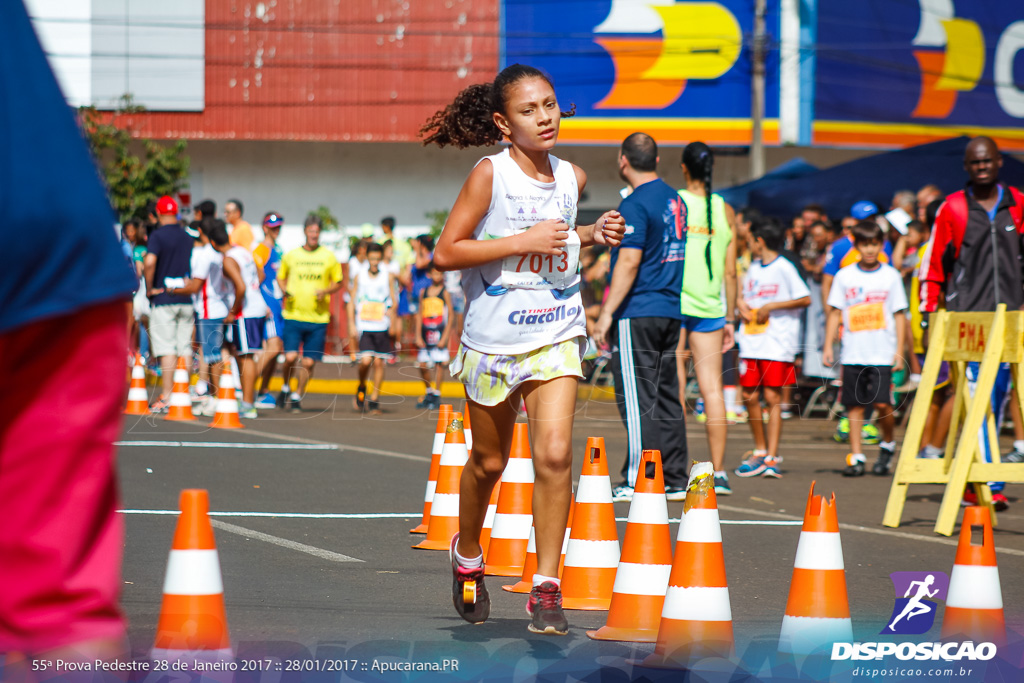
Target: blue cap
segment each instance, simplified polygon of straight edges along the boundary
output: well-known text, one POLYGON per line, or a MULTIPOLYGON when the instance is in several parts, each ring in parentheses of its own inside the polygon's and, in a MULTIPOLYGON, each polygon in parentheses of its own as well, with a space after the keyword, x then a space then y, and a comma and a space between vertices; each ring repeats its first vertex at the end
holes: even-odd
POLYGON ((874 203, 866 200, 857 202, 853 205, 850 211, 851 216, 859 220, 863 220, 880 212, 874 203))

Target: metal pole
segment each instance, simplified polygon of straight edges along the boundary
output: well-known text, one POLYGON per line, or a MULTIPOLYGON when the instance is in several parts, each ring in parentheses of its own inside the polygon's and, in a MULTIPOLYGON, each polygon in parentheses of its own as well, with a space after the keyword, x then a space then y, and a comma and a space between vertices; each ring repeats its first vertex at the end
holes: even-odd
POLYGON ((760 178, 765 172, 765 157, 763 141, 763 127, 765 92, 765 60, 766 26, 765 18, 767 0, 756 0, 755 5, 753 42, 752 47, 751 119, 750 172, 751 179, 760 178))

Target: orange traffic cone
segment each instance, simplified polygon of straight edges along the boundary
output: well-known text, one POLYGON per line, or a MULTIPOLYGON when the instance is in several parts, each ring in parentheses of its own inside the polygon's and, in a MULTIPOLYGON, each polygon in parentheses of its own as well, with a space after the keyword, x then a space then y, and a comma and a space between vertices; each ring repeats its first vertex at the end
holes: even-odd
POLYGON ((209 501, 207 490, 189 489, 182 491, 180 498, 181 511, 170 552, 163 590, 163 601, 154 646, 151 654, 153 659, 168 660, 217 659, 232 657, 224 604, 221 572, 212 528, 208 516, 209 501))
POLYGON ((223 372, 220 379, 220 386, 218 390, 215 414, 210 426, 215 428, 236 429, 245 428, 240 421, 238 413, 238 404, 235 394, 235 383, 230 363, 225 363, 223 372))
POLYGON ((534 482, 534 470, 529 444, 528 424, 524 423, 515 423, 510 456, 502 475, 502 484, 485 564, 485 575, 520 576, 523 571, 532 521, 532 501, 534 482))
POLYGON ((464 426, 465 440, 467 449, 471 454, 473 443, 472 432, 468 399, 464 406, 463 412, 464 420, 464 426))
POLYGON ((146 387, 146 372, 140 354, 136 354, 136 362, 132 369, 130 385, 127 397, 127 401, 126 408, 124 412, 125 415, 150 415, 148 391, 146 387))
MULTIPOLYGON (((537 554, 535 534, 535 527, 531 525, 531 529, 524 566, 520 581, 515 584, 502 586, 504 591, 516 593, 531 593, 533 577, 537 572, 537 554)), ((563 572, 566 549, 567 549, 571 532, 574 501, 574 495, 570 501, 570 510, 564 537, 558 569, 558 575, 560 579, 563 572)))
POLYGON ((440 405, 432 448, 431 461, 425 493, 422 521, 418 526, 410 530, 410 533, 426 533, 428 529, 432 501, 436 488, 436 483, 440 459, 444 444, 446 431, 452 411, 452 406, 448 404, 440 405))
POLYGON ((814 495, 815 482, 812 481, 797 551, 788 600, 780 634, 779 651, 797 654, 808 654, 817 649, 830 647, 834 642, 850 642, 853 638, 843 558, 834 493, 827 502, 822 495, 814 495))
POLYGON ((189 390, 189 376, 184 357, 179 357, 176 369, 173 376, 172 393, 169 400, 169 405, 165 420, 176 421, 190 421, 196 419, 192 412, 189 390))
POLYGON ((451 416, 446 432, 445 441, 438 470, 436 491, 432 502, 430 519, 426 538, 411 548, 433 550, 449 550, 452 537, 459 531, 459 518, 460 482, 463 469, 468 459, 463 426, 463 413, 455 412, 451 416))
POLYGON ((644 660, 643 665, 660 668, 685 668, 691 659, 708 656, 727 657, 732 653, 734 643, 730 600, 725 571, 720 522, 714 486, 714 469, 710 462, 692 464, 668 587, 666 593, 655 653, 644 660))
POLYGON ((972 506, 965 509, 955 561, 951 574, 941 632, 941 639, 960 637, 978 642, 989 642, 999 645, 1006 643, 1006 633, 1000 583, 993 538, 990 513, 985 506, 972 506), (982 528, 982 545, 975 545, 971 541, 973 530, 982 528))
POLYGON ((564 609, 595 610, 607 610, 610 605, 620 553, 610 481, 603 437, 590 437, 587 442, 586 453, 578 486, 573 514, 573 523, 565 559, 562 581, 563 605, 564 609))
POLYGON ((496 516, 497 506, 500 494, 501 484, 500 478, 492 490, 479 541, 482 549, 482 553, 486 556, 488 550, 494 522, 496 516))
POLYGON ((656 450, 644 450, 629 511, 621 557, 618 566, 606 625, 597 631, 588 631, 587 635, 592 639, 637 642, 656 642, 672 565, 672 546, 660 453, 656 450))

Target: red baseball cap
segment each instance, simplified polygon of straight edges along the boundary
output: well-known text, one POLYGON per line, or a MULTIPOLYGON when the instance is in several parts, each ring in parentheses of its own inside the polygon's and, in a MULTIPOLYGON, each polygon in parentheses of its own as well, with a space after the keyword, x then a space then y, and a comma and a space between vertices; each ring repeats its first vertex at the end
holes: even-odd
POLYGON ((157 202, 156 211, 157 215, 177 215, 178 211, 178 204, 172 197, 165 195, 160 198, 157 202))

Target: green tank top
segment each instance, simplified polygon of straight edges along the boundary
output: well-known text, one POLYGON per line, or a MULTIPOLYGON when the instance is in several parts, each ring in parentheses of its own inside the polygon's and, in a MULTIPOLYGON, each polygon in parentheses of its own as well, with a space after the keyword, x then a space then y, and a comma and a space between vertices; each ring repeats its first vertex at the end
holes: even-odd
POLYGON ((687 233, 681 305, 681 314, 702 318, 719 318, 725 316, 725 303, 723 299, 723 282, 727 249, 732 239, 732 231, 726 216, 724 200, 718 194, 712 194, 712 214, 713 234, 709 235, 707 225, 706 198, 698 196, 684 189, 678 192, 686 207, 687 233), (710 274, 706 251, 710 242, 710 274))

